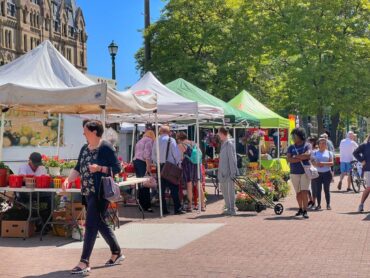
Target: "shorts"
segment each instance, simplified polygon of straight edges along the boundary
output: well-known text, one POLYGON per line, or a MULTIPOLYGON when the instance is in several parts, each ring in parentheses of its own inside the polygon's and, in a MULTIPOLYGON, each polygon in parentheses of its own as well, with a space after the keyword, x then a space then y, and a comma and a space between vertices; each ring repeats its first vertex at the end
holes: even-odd
POLYGON ((367 187, 370 188, 370 171, 364 171, 364 179, 367 187))
POLYGON ((295 192, 298 193, 305 190, 305 191, 309 191, 310 189, 310 180, 307 176, 306 174, 290 174, 290 178, 294 188, 295 192))
POLYGON ((340 162, 340 169, 341 173, 349 173, 352 168, 352 167, 351 163, 347 162, 340 162))

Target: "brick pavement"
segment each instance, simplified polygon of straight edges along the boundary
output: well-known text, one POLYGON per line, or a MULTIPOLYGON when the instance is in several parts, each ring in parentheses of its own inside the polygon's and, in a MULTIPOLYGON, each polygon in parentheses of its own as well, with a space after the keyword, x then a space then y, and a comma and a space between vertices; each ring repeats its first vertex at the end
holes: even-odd
MULTIPOLYGON (((128 249, 123 251, 127 258, 122 265, 109 268, 101 267, 109 256, 109 249, 95 249, 91 261, 93 270, 89 277, 370 277, 370 242, 369 225, 370 215, 355 213, 360 198, 360 194, 336 192, 336 184, 332 184, 332 211, 309 212, 310 220, 292 217, 296 209, 294 195, 289 196, 283 203, 285 210, 282 216, 275 216, 271 209, 258 214, 250 212, 242 213, 235 217, 225 217, 218 215, 223 206, 223 201, 212 198, 212 203, 208 205, 206 213, 200 215, 196 213, 179 216, 169 216, 162 219, 152 218, 144 221, 150 223, 186 222, 195 223, 226 223, 223 227, 177 250, 148 250, 128 249)), ((43 242, 38 246, 37 241, 14 239, 0 239, 0 277, 70 277, 69 271, 77 262, 81 251, 76 249, 62 249, 55 247, 52 240, 43 242)), ((130 218, 121 218, 125 221, 141 221, 135 208, 123 208, 123 215, 130 218)), ((370 202, 366 208, 370 208, 370 202)))

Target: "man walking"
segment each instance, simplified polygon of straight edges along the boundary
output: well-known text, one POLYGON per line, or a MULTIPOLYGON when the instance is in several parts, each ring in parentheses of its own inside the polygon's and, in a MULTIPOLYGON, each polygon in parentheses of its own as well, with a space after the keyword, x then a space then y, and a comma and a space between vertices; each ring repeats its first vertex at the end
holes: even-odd
MULTIPOLYGON (((179 165, 181 158, 181 154, 176 143, 175 139, 170 137, 170 129, 168 125, 163 125, 160 129, 160 136, 155 140, 159 140, 159 151, 160 165, 156 165, 162 169, 166 161, 167 145, 168 147, 168 156, 167 161, 173 164, 179 165)), ((162 201, 163 207, 163 214, 169 214, 165 198, 165 194, 166 188, 170 189, 171 194, 174 204, 174 214, 183 214, 181 207, 179 196, 179 186, 168 181, 168 180, 161 178, 162 201)), ((152 152, 152 159, 155 164, 157 161, 157 155, 156 142, 154 145, 152 152)))
POLYGON ((341 190, 342 186, 342 182, 345 175, 347 175, 347 191, 351 191, 350 184, 350 178, 349 174, 351 169, 351 163, 354 159, 353 153, 355 149, 357 149, 358 145, 354 140, 354 133, 351 131, 349 131, 346 138, 341 141, 339 149, 340 149, 340 169, 341 171, 340 180, 338 184, 338 190, 341 190))

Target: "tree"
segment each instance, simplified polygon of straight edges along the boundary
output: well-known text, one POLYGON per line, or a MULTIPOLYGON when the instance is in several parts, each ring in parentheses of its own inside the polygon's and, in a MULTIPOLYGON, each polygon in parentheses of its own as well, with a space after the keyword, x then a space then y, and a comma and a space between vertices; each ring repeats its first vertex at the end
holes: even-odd
POLYGON ((317 115, 320 133, 323 129, 323 115, 329 112, 335 119, 341 114, 358 115, 368 115, 370 102, 369 85, 369 60, 370 46, 368 26, 370 21, 368 0, 329 1, 325 0, 227 0, 201 0, 197 1, 169 0, 160 20, 144 33, 151 37, 152 53, 151 63, 146 67, 143 61, 142 49, 137 54, 138 68, 143 71, 151 70, 165 83, 181 77, 227 101, 243 89, 248 89, 259 99, 273 109, 285 115, 296 112, 306 115, 317 115))

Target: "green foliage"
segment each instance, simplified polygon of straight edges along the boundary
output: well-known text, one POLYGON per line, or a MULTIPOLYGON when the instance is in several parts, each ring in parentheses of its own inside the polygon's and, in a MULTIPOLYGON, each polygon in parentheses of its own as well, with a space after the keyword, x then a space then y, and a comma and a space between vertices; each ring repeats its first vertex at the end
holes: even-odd
POLYGON ((370 96, 368 87, 370 83, 369 66, 370 41, 369 36, 369 2, 365 0, 332 1, 322 0, 252 0, 248 1, 234 0, 201 0, 197 1, 179 0, 169 0, 159 21, 151 26, 144 34, 151 38, 152 58, 148 65, 144 63, 143 49, 139 50, 136 56, 139 69, 144 72, 150 70, 165 83, 181 77, 219 97, 227 101, 243 89, 250 90, 257 98, 282 115, 293 112, 322 116, 324 110, 330 108, 332 114, 346 110, 352 114, 369 115, 370 96))

